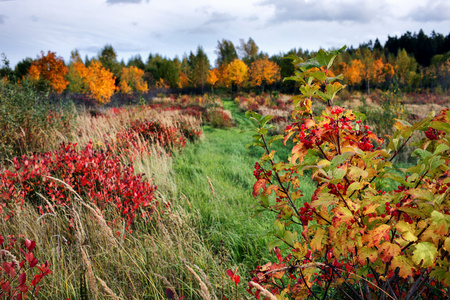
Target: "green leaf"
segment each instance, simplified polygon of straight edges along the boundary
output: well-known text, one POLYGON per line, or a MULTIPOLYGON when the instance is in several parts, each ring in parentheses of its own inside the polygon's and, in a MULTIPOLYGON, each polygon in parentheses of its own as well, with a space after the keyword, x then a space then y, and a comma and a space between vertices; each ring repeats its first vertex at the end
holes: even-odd
POLYGON ((297 241, 298 240, 297 236, 297 232, 285 231, 283 240, 289 245, 293 247, 294 247, 294 245, 297 241))
POLYGON ((432 155, 432 153, 426 150, 422 149, 415 149, 412 154, 411 156, 417 156, 422 160, 432 155))
POLYGON ((271 251, 276 247, 280 247, 283 243, 282 241, 278 239, 273 239, 275 240, 270 241, 268 245, 268 250, 271 251))
POLYGON ((263 117, 260 122, 261 127, 264 127, 267 122, 273 119, 274 116, 270 115, 266 115, 268 116, 263 117))
POLYGON ((345 161, 349 159, 350 157, 354 155, 354 153, 350 152, 346 152, 344 153, 343 153, 334 157, 331 162, 330 167, 331 170, 335 169, 336 167, 340 165, 345 161))
POLYGON ((254 143, 250 143, 246 145, 246 148, 251 148, 249 147, 258 146, 263 147, 265 146, 261 143, 253 142, 254 143))
POLYGON ((282 139, 285 137, 282 135, 276 135, 272 137, 271 137, 268 142, 269 146, 273 144, 273 142, 276 142, 274 141, 282 139))
POLYGON ((423 268, 427 268, 432 266, 437 255, 438 254, 436 246, 434 244, 427 242, 421 242, 416 245, 415 244, 415 249, 413 253, 412 259, 415 264, 419 266, 419 265, 423 268))
POLYGON ((438 121, 434 121, 430 123, 429 126, 437 130, 443 131, 447 133, 450 133, 450 124, 438 121))
POLYGON ((434 152, 433 151, 433 155, 436 155, 441 153, 449 149, 450 147, 444 144, 439 144, 436 148, 434 152))
POLYGON ((275 236, 277 236, 281 238, 284 236, 285 231, 285 227, 284 223, 283 223, 278 220, 277 219, 274 223, 275 233, 274 231, 275 236))
POLYGON ((324 72, 318 71, 314 72, 309 73, 310 76, 318 80, 323 82, 323 80, 324 82, 327 78, 324 72))
POLYGON ((450 286, 450 271, 447 271, 447 268, 441 267, 436 266, 430 274, 431 277, 436 277, 438 281, 440 281, 444 280, 444 283, 448 286, 450 286))

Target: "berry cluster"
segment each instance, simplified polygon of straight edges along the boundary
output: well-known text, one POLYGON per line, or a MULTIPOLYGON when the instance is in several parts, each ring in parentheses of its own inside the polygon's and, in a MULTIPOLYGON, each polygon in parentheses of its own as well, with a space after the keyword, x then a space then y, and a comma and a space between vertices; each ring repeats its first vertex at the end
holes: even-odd
POLYGON ((442 133, 440 131, 433 128, 429 127, 427 131, 425 133, 426 137, 430 140, 435 140, 439 139, 439 135, 442 133))

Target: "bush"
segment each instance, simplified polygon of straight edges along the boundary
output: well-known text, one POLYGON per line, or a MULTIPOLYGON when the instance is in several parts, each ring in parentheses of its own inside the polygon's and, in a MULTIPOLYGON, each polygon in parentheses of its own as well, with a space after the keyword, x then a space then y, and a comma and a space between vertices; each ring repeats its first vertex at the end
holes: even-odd
POLYGON ((232 121, 229 113, 221 109, 213 109, 215 110, 210 110, 208 113, 208 120, 211 126, 215 128, 219 128, 230 127, 232 126, 232 121))
POLYGON ((57 136, 53 133, 58 132, 65 134, 69 133, 72 129, 73 121, 76 113, 74 107, 70 101, 63 103, 53 103, 50 99, 50 94, 41 94, 35 91, 24 82, 23 86, 6 83, 0 80, 0 153, 3 158, 10 158, 32 152, 42 152, 52 150, 53 147, 58 145, 57 136))
MULTIPOLYGON (((151 185, 148 181, 144 180, 141 174, 134 175, 133 165, 124 166, 119 158, 108 151, 95 151, 91 143, 78 152, 73 144, 61 144, 59 149, 51 152, 18 158, 13 158, 14 171, 4 169, 0 174, 0 193, 2 197, 0 209, 0 214, 6 219, 13 217, 17 207, 22 208, 26 202, 30 203, 39 210, 41 214, 52 212, 59 207, 67 206, 78 197, 86 198, 102 210, 110 207, 117 211, 126 222, 128 230, 137 215, 145 216, 157 206, 158 202, 153 201, 156 186, 151 185)), ((116 219, 108 221, 116 222, 116 219)))
POLYGON ((274 239, 269 245, 276 256, 275 261, 256 268, 248 291, 258 297, 271 293, 294 299, 312 298, 317 299, 416 299, 420 297, 435 299, 449 297, 450 275, 450 238, 447 231, 450 226, 450 170, 449 165, 450 143, 446 137, 450 132, 450 109, 412 125, 403 120, 394 123, 396 130, 384 149, 374 149, 374 142, 380 140, 361 120, 358 113, 333 105, 334 95, 344 87, 317 70, 316 66, 330 67, 334 59, 342 49, 328 52, 320 50, 314 58, 304 62, 301 58, 294 59, 294 64, 299 67, 295 80, 302 83, 301 94, 294 100, 293 123, 287 127, 284 135, 267 138, 268 124, 272 116, 263 116, 250 111, 245 114, 256 123, 253 145, 262 147, 265 153, 255 165, 253 195, 260 198, 258 212, 267 211, 277 214, 271 233, 274 239), (391 161, 402 151, 416 131, 424 131, 425 137, 417 143, 413 155, 418 159, 414 165, 406 169, 395 169, 391 161), (288 161, 279 161, 271 147, 276 140, 283 139, 284 143, 292 137, 294 144, 288 161), (310 169, 317 186, 310 200, 304 199, 299 181, 310 169), (312 113, 312 97, 327 103, 321 115, 317 116, 312 113), (385 181, 393 181, 399 186, 395 189, 380 189, 385 181))

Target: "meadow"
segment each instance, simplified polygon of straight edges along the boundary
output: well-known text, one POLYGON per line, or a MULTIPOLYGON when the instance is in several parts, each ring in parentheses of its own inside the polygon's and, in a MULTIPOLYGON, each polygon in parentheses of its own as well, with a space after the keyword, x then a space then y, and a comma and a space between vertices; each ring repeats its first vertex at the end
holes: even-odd
MULTIPOLYGON (((448 295, 448 226, 448 191, 440 186, 448 186, 448 112, 448 97, 435 104, 436 115, 419 122, 415 116, 430 109, 423 104, 417 113, 408 112, 407 96, 397 91, 360 95, 333 97, 343 87, 329 83, 337 89, 328 99, 329 86, 313 100, 334 99, 334 105, 324 104, 311 107, 305 99, 313 99, 306 88, 301 96, 238 94, 233 98, 211 94, 197 95, 162 95, 135 105, 89 108, 74 105, 70 100, 56 102, 48 94, 35 91, 33 87, 0 81, 1 121, 0 224, 0 296, 6 299, 200 299, 308 298, 327 299, 331 293, 334 299, 369 299, 381 290, 401 298, 448 295), (412 244, 412 259, 395 269, 389 265, 400 249, 407 255, 412 244), (359 233, 363 236, 359 254, 342 246, 359 233), (336 241, 336 229, 330 229, 329 248, 325 239, 318 241, 314 236, 318 231, 322 236, 331 222, 342 237, 336 241), (336 130, 343 139, 342 146, 353 154, 342 153, 331 137, 336 130), (376 150, 383 143, 376 135, 385 137, 388 150, 376 150), (393 248, 380 251, 380 260, 375 257, 381 244, 393 248), (302 113, 320 116, 324 118, 306 120, 302 113), (389 223, 394 222, 387 232, 374 234, 389 223), (418 201, 436 202, 431 210, 418 201), (373 270, 364 269, 366 259, 375 265, 373 270), (306 274, 293 272, 310 264, 306 274), (431 273, 432 265, 441 267, 439 273, 431 273), (365 113, 354 116, 351 107, 365 113), (313 153, 312 140, 320 149, 313 153), (435 237, 436 232, 443 232, 443 239, 435 237), (423 255, 431 255, 433 262, 428 261, 423 255), (404 289, 416 290, 410 296, 404 289)), ((304 75, 315 77, 305 85, 324 84, 330 79, 303 69, 304 75)))

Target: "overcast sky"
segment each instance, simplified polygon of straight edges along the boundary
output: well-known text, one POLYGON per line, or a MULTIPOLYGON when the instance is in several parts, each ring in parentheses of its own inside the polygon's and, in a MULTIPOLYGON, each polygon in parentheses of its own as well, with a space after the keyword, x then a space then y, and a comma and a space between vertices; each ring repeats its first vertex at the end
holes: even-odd
POLYGON ((78 49, 82 57, 94 57, 107 44, 111 44, 120 58, 126 62, 133 55, 140 54, 145 62, 150 53, 159 53, 170 58, 182 57, 184 53, 195 52, 199 44, 203 47, 213 65, 216 58, 215 50, 219 40, 230 39, 237 47, 240 39, 248 40, 251 36, 261 50, 271 55, 297 48, 312 50, 336 48, 344 45, 357 47, 361 43, 379 38, 383 45, 388 36, 399 36, 407 31, 418 32, 421 28, 428 35, 434 30, 445 35, 450 34, 450 0, 71 0, 0 0, 0 53, 4 53, 13 66, 19 61, 27 57, 35 58, 43 51, 52 50, 68 62, 71 50, 78 49))

